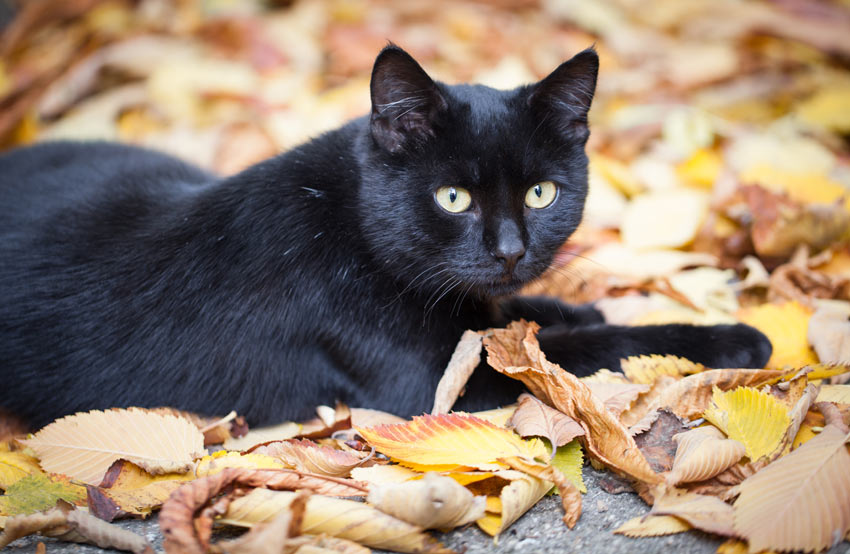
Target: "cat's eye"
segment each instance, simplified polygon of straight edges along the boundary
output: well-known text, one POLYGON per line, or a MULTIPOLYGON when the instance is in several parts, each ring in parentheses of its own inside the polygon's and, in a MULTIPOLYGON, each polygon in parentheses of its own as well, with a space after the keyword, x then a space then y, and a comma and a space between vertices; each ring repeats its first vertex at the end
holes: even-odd
POLYGON ((542 181, 529 188, 525 197, 525 202, 527 206, 537 209, 544 208, 550 205, 555 199, 557 195, 557 186, 551 181, 542 181))
POLYGON ((446 210, 452 213, 459 213, 468 209, 471 203, 471 195, 466 189, 459 187, 441 187, 436 191, 435 198, 438 204, 446 210))

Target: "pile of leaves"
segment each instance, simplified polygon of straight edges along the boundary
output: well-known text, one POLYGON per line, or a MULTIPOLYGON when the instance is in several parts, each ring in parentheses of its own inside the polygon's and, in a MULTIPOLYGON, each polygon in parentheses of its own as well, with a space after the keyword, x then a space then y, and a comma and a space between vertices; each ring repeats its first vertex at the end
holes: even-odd
POLYGON ((250 431, 234 414, 213 422, 170 409, 94 411, 61 418, 26 439, 5 442, 0 453, 0 525, 0 546, 33 533, 138 552, 151 549, 144 538, 106 523, 120 517, 147 517, 157 508, 166 552, 269 552, 297 552, 301 547, 358 553, 370 547, 403 552, 448 552, 424 530, 447 530, 470 523, 497 537, 553 488, 560 494, 566 526, 572 528, 581 516, 583 452, 597 466, 606 467, 630 484, 652 508, 647 515, 624 523, 615 531, 636 538, 696 529, 730 538, 721 548, 821 551, 850 533, 850 385, 826 385, 824 379, 850 373, 850 365, 810 366, 800 370, 710 369, 674 356, 644 356, 622 360, 622 373, 604 369, 582 380, 545 359, 534 336, 539 326, 519 320, 504 328, 464 335, 435 399, 435 413, 406 420, 372 410, 321 407, 317 419, 250 431), (484 348, 491 368, 522 381, 533 394, 522 394, 517 405, 476 414, 442 413, 440 406, 451 406, 484 348), (249 532, 235 539, 213 540, 213 525, 249 528, 249 532))
POLYGON ((842 539, 850 527, 848 448, 850 357, 850 69, 850 13, 846 1, 631 0, 461 1, 393 2, 389 0, 276 2, 212 0, 43 0, 25 3, 0 37, 0 148, 59 138, 118 140, 166 150, 220 174, 230 174, 369 110, 368 73, 376 52, 390 39, 409 50, 436 78, 509 87, 539 79, 576 52, 595 42, 602 66, 591 115, 590 190, 584 222, 547 274, 523 292, 597 304, 612 324, 747 323, 765 332, 775 348, 766 368, 709 368, 671 357, 639 357, 580 380, 547 361, 537 347, 532 322, 464 335, 437 393, 433 414, 410 420, 348 407, 320 408, 318 420, 250 431, 234 414, 218 421, 169 410, 114 410, 65 417, 27 438, 0 422, 0 545, 33 533, 141 552, 150 546, 106 522, 158 511, 168 551, 180 552, 324 549, 358 552, 370 547, 402 551, 441 551, 424 529, 448 529, 472 522, 496 537, 553 487, 560 493, 567 527, 580 519, 583 458, 620 476, 652 506, 648 515, 623 524, 616 532, 639 538, 696 529, 729 538, 720 552, 822 550, 842 539), (530 391, 516 406, 473 415, 448 413, 484 349, 491 367, 523 381, 530 391), (213 540, 214 526, 251 528, 241 538, 213 540))

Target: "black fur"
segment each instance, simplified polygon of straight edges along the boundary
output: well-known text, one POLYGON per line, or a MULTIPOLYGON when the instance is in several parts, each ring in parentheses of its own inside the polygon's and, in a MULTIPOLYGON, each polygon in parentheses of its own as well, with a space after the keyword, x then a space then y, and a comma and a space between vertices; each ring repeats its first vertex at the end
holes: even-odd
MULTIPOLYGON (((410 415, 429 410, 437 381, 463 329, 482 329, 506 320, 493 302, 540 275, 579 223, 587 190, 586 117, 596 80, 597 57, 590 49, 576 56, 539 84, 508 91, 436 83, 403 51, 390 45, 377 58, 372 81, 373 113, 232 177, 222 180, 167 156, 136 148, 104 143, 55 143, 14 151, 0 159, 0 405, 39 424, 75 411, 118 406, 171 406, 203 413, 241 412, 255 424, 307 417, 317 404, 338 401, 410 415), (444 185, 466 187, 474 199, 469 211, 453 215, 436 205, 434 191, 444 185), (550 207, 534 210, 523 205, 527 189, 543 179, 556 182, 559 196, 550 207), (522 248, 511 267, 497 252, 507 242, 522 248)), ((592 307, 575 310, 552 300, 504 301, 506 315, 542 320, 541 344, 554 359, 576 374, 614 365, 621 355, 673 352, 713 366, 762 366, 771 348, 763 336, 745 326, 702 328, 673 326, 632 329, 606 326, 592 307)), ((490 371, 478 370, 459 408, 480 408, 513 401, 521 386, 490 371)))

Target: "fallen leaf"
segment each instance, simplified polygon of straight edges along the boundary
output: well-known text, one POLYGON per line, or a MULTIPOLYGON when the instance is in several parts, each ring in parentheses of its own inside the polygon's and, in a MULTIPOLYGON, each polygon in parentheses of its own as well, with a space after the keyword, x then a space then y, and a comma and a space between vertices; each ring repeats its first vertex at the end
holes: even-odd
POLYGON ((306 474, 291 470, 261 470, 241 468, 227 468, 221 472, 186 483, 175 491, 163 505, 159 518, 161 532, 165 538, 164 545, 166 552, 185 554, 202 554, 208 550, 214 515, 227 509, 232 497, 227 496, 216 502, 214 508, 209 506, 210 502, 226 489, 234 487, 265 487, 257 490, 272 492, 283 489, 296 490, 307 489, 317 493, 311 498, 321 498, 317 495, 362 496, 368 492, 363 484, 353 480, 306 474))
POLYGON ((662 390, 654 404, 656 407, 669 409, 684 419, 691 420, 702 416, 703 412, 708 408, 712 398, 713 387, 725 391, 741 387, 756 387, 780 378, 785 373, 777 370, 722 369, 718 370, 709 370, 680 379, 662 390))
POLYGON ((766 549, 818 551, 827 549, 850 529, 850 454, 845 446, 847 436, 833 426, 827 426, 820 434, 789 454, 777 460, 741 483, 740 495, 734 505, 736 534, 748 540, 751 551, 759 552, 766 549))
POLYGON ((633 356, 621 361, 621 369, 631 383, 652 385, 661 375, 679 377, 703 371, 706 367, 681 357, 670 355, 651 355, 649 356, 633 356))
MULTIPOLYGON (((608 369, 603 368, 588 376, 580 378, 581 381, 585 383, 612 383, 629 384, 631 383, 622 372, 614 372, 608 369)), ((606 321, 608 320, 606 316, 606 321)))
POLYGON ((831 402, 841 404, 850 404, 850 385, 821 385, 819 392, 816 398, 816 402, 831 402))
POLYGON ((674 516, 656 515, 647 515, 643 516, 638 516, 627 521, 612 532, 634 538, 641 537, 652 537, 679 533, 687 531, 692 528, 688 523, 674 516))
POLYGON ((535 334, 539 328, 535 323, 512 322, 507 329, 494 329, 483 341, 488 353, 488 363, 499 372, 522 381, 535 396, 579 422, 585 430, 585 442, 589 453, 604 463, 637 479, 649 483, 660 482, 660 477, 653 472, 624 426, 617 419, 592 393, 588 387, 574 376, 548 361, 540 350, 535 334))
MULTIPOLYGON (((324 534, 347 539, 374 548, 404 552, 450 552, 423 531, 422 527, 409 524, 384 513, 364 503, 318 495, 312 495, 307 502, 302 529, 304 534, 324 534)), ((297 495, 293 492, 279 491, 258 488, 245 495, 232 501, 219 523, 249 528, 259 523, 270 521, 282 510, 288 508, 297 495)))
POLYGON ((477 332, 468 330, 463 333, 437 386, 434 404, 431 414, 435 415, 448 413, 463 390, 468 380, 479 363, 482 346, 482 336, 477 332))
POLYGON ((635 436, 635 442, 649 463, 653 470, 659 473, 669 471, 673 465, 677 449, 676 444, 673 439, 675 435, 688 429, 684 422, 674 414, 666 410, 659 410, 658 415, 648 431, 635 436))
POLYGON ((817 358, 809 346, 807 339, 808 324, 812 313, 809 309, 797 302, 788 302, 780 305, 768 304, 740 310, 737 315, 741 321, 758 329, 769 338, 773 346, 773 353, 766 366, 772 368, 795 367, 817 363, 817 358))
POLYGON ((627 207, 620 226, 623 242, 628 246, 640 249, 657 248, 676 248, 690 244, 695 237, 700 226, 708 211, 708 195, 703 192, 690 189, 676 189, 648 193, 636 196, 627 207))
POLYGON ((787 429, 791 422, 787 410, 783 404, 767 393, 748 387, 742 387, 724 393, 715 387, 712 397, 712 405, 704 413, 705 418, 725 433, 730 439, 738 441, 745 446, 747 455, 752 461, 756 461, 775 452, 779 447, 787 429))
POLYGON ((608 383, 583 381, 591 391, 613 414, 618 415, 627 410, 638 397, 650 389, 649 385, 626 383, 608 383))
POLYGON ((549 463, 556 468, 562 473, 583 493, 587 492, 582 476, 583 456, 581 446, 578 440, 574 440, 569 443, 556 449, 554 454, 549 463))
POLYGON ((302 541, 291 540, 300 535, 306 508, 307 501, 310 495, 309 491, 299 491, 286 509, 282 509, 272 520, 266 523, 256 525, 248 532, 235 539, 219 542, 211 546, 210 551, 214 553, 241 554, 276 554, 293 553, 297 551, 301 545, 309 543, 302 541))
POLYGON ((850 363, 850 303, 844 303, 846 307, 822 307, 816 310, 809 320, 808 324, 807 337, 817 355, 818 359, 823 363, 835 364, 850 363))
POLYGON ((650 415, 658 409, 659 403, 659 399, 663 391, 678 380, 670 376, 660 376, 655 382, 650 385, 650 389, 645 393, 639 395, 630 408, 620 413, 620 420, 625 426, 630 428, 637 425, 641 421, 648 417, 652 420, 645 422, 645 430, 649 429, 649 425, 654 421, 654 417, 650 415))
POLYGON ((519 405, 511 418, 508 425, 516 431, 521 437, 537 436, 546 438, 556 448, 565 445, 576 437, 584 434, 584 429, 570 417, 555 409, 548 406, 529 394, 522 394, 519 398, 519 405))
POLYGON ((353 453, 319 445, 309 440, 291 439, 287 441, 279 441, 266 444, 253 450, 252 454, 265 455, 282 461, 285 466, 299 471, 324 475, 342 477, 348 476, 352 469, 364 463, 367 458, 367 454, 358 455, 353 453))
MULTIPOLYGON (((336 407, 332 408, 328 406, 318 406, 316 410, 318 418, 303 423, 300 431, 297 436, 298 438, 317 439, 329 437, 339 431, 348 430, 352 428, 351 420, 352 416, 351 411, 347 405, 341 403, 337 403, 336 407)), ((282 438, 275 440, 283 440, 283 436, 282 438)))
POLYGON ((421 477, 422 474, 400 465, 378 465, 367 467, 356 467, 351 472, 351 478, 360 481, 368 483, 370 486, 394 483, 401 483, 416 478, 421 477))
POLYGON ((423 528, 447 530, 472 522, 484 516, 485 508, 485 496, 475 496, 452 478, 429 472, 422 479, 400 483, 370 486, 367 502, 381 511, 401 520, 423 528))
POLYGON ((538 479, 553 482, 558 489, 565 514, 563 518, 564 523, 572 530, 581 514, 582 502, 581 493, 572 481, 564 476, 558 469, 551 465, 538 462, 534 460, 515 456, 501 459, 511 467, 538 479))
POLYGON ((828 402, 816 402, 813 407, 823 415, 826 425, 835 427, 842 432, 846 433, 850 432, 850 427, 847 422, 850 418, 845 416, 836 404, 828 402))
POLYGON ((405 420, 398 416, 378 410, 361 408, 350 408, 351 418, 351 423, 352 427, 373 427, 379 425, 403 423, 405 420))
POLYGON ((268 469, 281 469, 285 468, 294 469, 290 466, 288 466, 280 460, 265 454, 252 452, 248 453, 234 452, 230 452, 225 450, 221 450, 209 455, 205 456, 199 460, 196 464, 194 473, 196 477, 203 477, 219 473, 227 468, 268 469))
POLYGON ((732 506, 715 497, 696 494, 691 492, 667 491, 666 493, 655 496, 655 501, 650 513, 657 515, 671 515, 686 521, 693 527, 711 533, 726 536, 734 536, 734 511, 732 506))
POLYGON ((60 501, 60 505, 49 510, 25 515, 19 515, 8 519, 5 524, 4 533, 0 535, 0 549, 16 539, 36 533, 66 541, 92 544, 104 548, 130 551, 139 554, 153 554, 153 550, 149 543, 140 535, 110 524, 60 501))
POLYGON ((0 451, 0 489, 6 489, 19 480, 29 475, 43 473, 38 463, 37 459, 22 452, 8 452, 0 451))
POLYGON ((172 492, 181 486, 184 482, 194 479, 195 475, 191 473, 152 476, 137 466, 125 460, 118 460, 109 469, 98 487, 87 485, 87 503, 90 513, 105 521, 111 521, 117 517, 129 514, 146 517, 156 508, 162 505, 172 492))
POLYGON ((679 483, 701 481, 709 479, 722 472, 742 458, 746 452, 745 445, 735 440, 727 439, 719 429, 709 425, 672 436, 677 447, 671 470, 665 481, 670 485, 675 485, 679 483))
POLYGON ((57 500, 61 499, 74 504, 82 504, 86 497, 86 488, 70 482, 69 478, 59 475, 47 475, 40 473, 26 476, 6 488, 4 495, 0 496, 0 515, 30 514, 48 509, 56 505, 57 500))
POLYGON ((57 420, 42 429, 30 439, 21 441, 35 452, 43 468, 48 472, 64 474, 83 482, 95 485, 101 481, 105 472, 117 459, 127 459, 152 474, 181 473, 189 470, 194 459, 204 454, 203 435, 195 425, 186 419, 169 415, 162 415, 136 408, 80 413, 57 420))
POLYGON ((301 425, 293 422, 285 422, 278 425, 263 428, 251 429, 248 433, 241 437, 227 439, 222 446, 227 450, 234 451, 245 451, 259 444, 292 438, 301 433, 301 425))
POLYGON ((481 529, 492 536, 498 536, 542 498, 552 487, 552 482, 539 479, 522 472, 511 470, 502 470, 495 473, 495 478, 502 480, 508 480, 508 485, 501 487, 497 498, 498 512, 490 511, 490 500, 488 497, 488 512, 476 522, 481 529))
POLYGON ((516 403, 511 405, 484 411, 474 412, 471 415, 490 422, 499 427, 507 428, 510 420, 518 407, 516 403))
POLYGON ((371 429, 357 429, 358 433, 372 446, 382 453, 414 469, 430 466, 434 469, 447 470, 463 467, 471 467, 481 469, 499 469, 504 466, 496 462, 497 458, 518 455, 533 457, 546 456, 545 446, 538 440, 525 441, 512 432, 462 412, 436 416, 426 415, 414 417, 412 421, 405 424, 379 426, 371 429))

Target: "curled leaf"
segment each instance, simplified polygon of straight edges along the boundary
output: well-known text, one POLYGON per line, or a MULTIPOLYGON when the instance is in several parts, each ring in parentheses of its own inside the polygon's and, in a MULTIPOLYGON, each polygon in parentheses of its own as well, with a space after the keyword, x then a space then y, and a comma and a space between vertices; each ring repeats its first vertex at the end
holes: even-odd
POLYGON ((616 534, 621 534, 630 537, 652 537, 679 533, 687 531, 692 528, 688 523, 674 516, 662 515, 648 515, 631 518, 612 532, 616 534))
POLYGON ((642 384, 653 384, 660 376, 665 375, 678 378, 705 370, 704 365, 673 355, 650 355, 648 356, 634 356, 621 360, 621 369, 631 383, 642 384))
POLYGON ((501 533, 533 506, 552 488, 552 482, 536 478, 522 472, 510 470, 502 470, 495 473, 494 481, 508 481, 507 485, 501 487, 497 497, 488 497, 487 513, 475 523, 484 531, 494 537, 501 533))
POLYGON ((677 448, 673 466, 666 479, 667 483, 671 485, 686 482, 703 481, 721 473, 744 456, 746 449, 744 445, 736 440, 727 439, 722 432, 712 426, 704 426, 676 435, 672 438, 677 444, 677 448))
POLYGON ((485 508, 485 497, 474 495, 453 479, 429 471, 422 479, 395 484, 373 485, 367 498, 367 502, 383 512, 414 525, 428 529, 451 529, 474 521, 484 516, 485 508))
POLYGON ((293 440, 273 442, 253 450, 252 454, 266 455, 280 460, 288 467, 305 472, 331 476, 344 477, 349 475, 352 469, 362 464, 368 455, 367 453, 355 453, 318 445, 312 441, 291 439, 293 440))
POLYGON ((670 491, 656 496, 651 513, 659 515, 671 515, 687 521, 692 527, 711 533, 727 536, 734 536, 733 522, 734 514, 732 506, 715 497, 702 495, 689 492, 670 491))
POLYGON ((463 333, 437 386, 434 404, 431 414, 435 415, 447 413, 460 395, 472 373, 479 364, 482 345, 482 335, 477 332, 468 330, 463 333))
POLYGON ((550 465, 541 463, 534 460, 517 457, 502 459, 513 468, 528 474, 539 479, 553 482, 558 489, 565 514, 563 518, 564 523, 572 530, 581 514, 582 502, 581 494, 573 482, 568 479, 556 468, 550 465))

